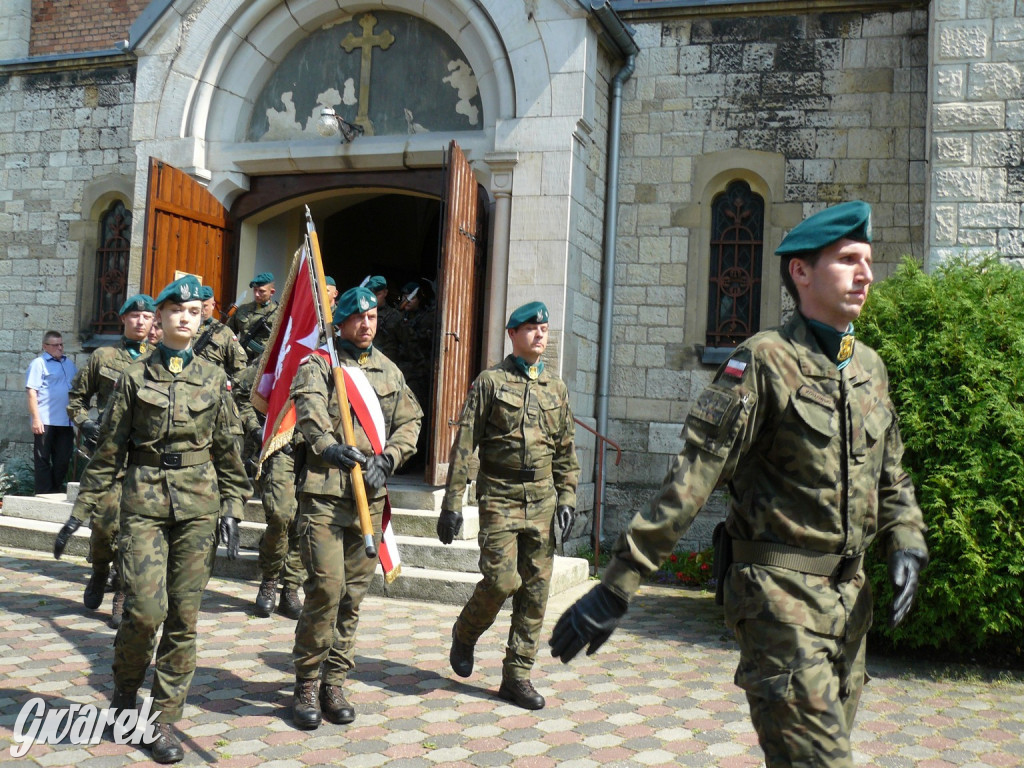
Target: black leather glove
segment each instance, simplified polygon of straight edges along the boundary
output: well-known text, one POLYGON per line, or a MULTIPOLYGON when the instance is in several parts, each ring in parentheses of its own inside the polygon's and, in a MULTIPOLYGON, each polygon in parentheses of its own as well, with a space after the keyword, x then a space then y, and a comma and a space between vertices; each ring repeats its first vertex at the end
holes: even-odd
POLYGON ((84 441, 92 445, 96 445, 100 432, 100 427, 98 423, 90 419, 88 419, 79 426, 79 431, 81 436, 84 441))
POLYGON ((575 509, 568 505, 559 505, 556 510, 556 518, 560 530, 563 543, 566 541, 573 527, 575 518, 575 509))
POLYGON ((386 454, 382 453, 373 455, 368 458, 363 466, 363 474, 364 482, 369 488, 378 489, 384 486, 393 469, 393 464, 391 458, 386 454))
POLYGON ((60 559, 70 538, 82 525, 82 521, 71 515, 56 536, 53 552, 56 559, 60 559))
POLYGON ((463 522, 463 515, 459 512, 443 509, 440 514, 437 524, 437 533, 439 541, 444 544, 451 544, 461 529, 463 522))
POLYGON ((292 456, 294 451, 293 450, 292 442, 288 442, 280 449, 281 453, 287 456, 292 456))
POLYGON ((629 604, 602 584, 598 585, 574 604, 559 618, 549 642, 552 655, 567 664, 583 647, 588 645, 587 656, 596 652, 610 636, 627 610, 629 604))
POLYGON ((223 515, 218 519, 217 532, 217 540, 218 544, 224 544, 228 560, 233 560, 237 558, 239 553, 240 537, 238 522, 234 516, 223 515))
POLYGON ((247 437, 250 442, 257 446, 262 446, 263 440, 263 429, 260 428, 249 430, 247 437))
POLYGON ((927 564, 928 558, 925 552, 915 549, 894 550, 888 557, 889 578, 894 592, 894 598, 891 612, 890 623, 891 627, 895 627, 903 621, 911 607, 918 587, 920 570, 927 564))
POLYGON ((335 464, 341 468, 349 471, 358 464, 363 465, 367 461, 366 457, 363 453, 353 446, 336 443, 327 448, 323 454, 323 458, 327 461, 335 464))

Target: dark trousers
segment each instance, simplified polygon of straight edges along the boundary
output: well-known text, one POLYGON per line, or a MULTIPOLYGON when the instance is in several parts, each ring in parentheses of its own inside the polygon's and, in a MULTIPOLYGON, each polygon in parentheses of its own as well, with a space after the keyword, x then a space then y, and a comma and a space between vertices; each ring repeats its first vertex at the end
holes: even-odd
POLYGON ((60 492, 63 488, 74 447, 74 429, 69 426, 44 425, 44 434, 34 436, 34 482, 36 494, 53 493, 60 492))

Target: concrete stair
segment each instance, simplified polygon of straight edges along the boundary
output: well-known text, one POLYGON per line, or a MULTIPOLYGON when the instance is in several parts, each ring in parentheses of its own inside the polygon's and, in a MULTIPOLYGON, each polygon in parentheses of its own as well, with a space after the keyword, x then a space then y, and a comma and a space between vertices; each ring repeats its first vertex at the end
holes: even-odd
MULTIPOLYGON (((399 477, 389 484, 394 530, 402 561, 400 576, 389 584, 385 583, 379 563, 370 594, 461 605, 468 599, 480 578, 478 570, 479 550, 477 539, 479 528, 478 509, 473 505, 463 509, 464 523, 458 538, 449 546, 441 545, 436 539, 436 525, 444 490, 399 477)), ((30 497, 6 496, 0 511, 0 546, 50 552, 56 535, 71 513, 79 486, 70 483, 67 494, 53 494, 30 497)), ((247 504, 240 525, 242 551, 236 560, 228 561, 222 548, 218 549, 214 570, 216 575, 254 581, 253 597, 259 580, 257 546, 265 526, 262 504, 255 499, 247 504)), ((580 558, 556 556, 550 594, 555 595, 587 581, 589 574, 588 562, 580 558)), ((65 549, 65 556, 87 557, 89 549, 89 528, 83 525, 74 535, 65 549)))

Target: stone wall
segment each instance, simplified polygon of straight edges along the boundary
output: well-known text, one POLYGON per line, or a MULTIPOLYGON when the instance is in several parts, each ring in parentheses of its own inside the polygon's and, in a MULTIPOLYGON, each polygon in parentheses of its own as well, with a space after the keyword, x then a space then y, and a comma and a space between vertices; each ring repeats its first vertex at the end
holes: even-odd
POLYGON ((135 156, 130 137, 135 68, 126 61, 120 65, 76 63, 76 69, 40 66, 0 73, 0 319, 0 369, 3 373, 0 395, 0 454, 13 443, 32 445, 24 393, 24 375, 31 358, 39 354, 44 331, 55 328, 65 336, 65 350, 80 366, 85 360, 79 336, 80 261, 93 259, 85 250, 85 242, 95 243, 97 223, 87 200, 101 200, 104 186, 125 188, 123 177, 135 175, 135 156))
POLYGON ((935 0, 933 20, 931 107, 931 211, 928 241, 930 266, 959 253, 975 256, 995 252, 1024 263, 1024 230, 1021 225, 1024 199, 1024 3, 1019 0, 935 0))

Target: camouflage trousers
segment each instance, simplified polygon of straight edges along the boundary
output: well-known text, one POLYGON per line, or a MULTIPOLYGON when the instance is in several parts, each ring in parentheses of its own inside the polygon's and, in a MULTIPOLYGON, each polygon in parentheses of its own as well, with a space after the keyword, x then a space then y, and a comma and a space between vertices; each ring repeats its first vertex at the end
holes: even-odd
POLYGON ((484 497, 479 500, 480 528, 479 536, 481 579, 456 621, 455 634, 461 642, 473 645, 493 623, 507 598, 513 596, 511 623, 503 666, 503 677, 507 679, 527 679, 535 663, 553 568, 555 539, 553 529, 555 499, 554 495, 538 501, 513 501, 484 497))
POLYGON ((263 465, 262 473, 258 482, 267 525, 259 543, 259 568, 264 579, 280 579, 284 587, 294 589, 299 587, 304 577, 303 569, 298 547, 298 538, 295 526, 296 509, 294 459, 281 450, 270 456, 263 465))
MULTIPOLYGON (((300 494, 297 522, 300 551, 305 571, 303 610, 296 625, 293 655, 296 679, 316 679, 322 667, 324 683, 341 686, 354 666, 354 647, 360 604, 368 591, 378 560, 366 557, 364 542, 353 500, 305 494, 300 494)), ((384 497, 369 505, 376 543, 379 548, 384 497)))
POLYGON ((116 556, 116 541, 118 536, 121 492, 121 483, 116 481, 102 498, 100 503, 93 509, 90 521, 90 559, 94 571, 107 572, 116 556))
POLYGON ((113 669, 115 686, 122 691, 137 690, 142 684, 154 650, 156 632, 163 622, 162 636, 156 650, 155 671, 152 693, 158 722, 175 722, 180 719, 196 665, 196 627, 202 594, 210 577, 215 553, 217 514, 208 514, 188 520, 148 517, 122 509, 119 536, 119 567, 126 600, 123 620, 116 635, 113 669))
POLYGON ((770 621, 748 619, 738 623, 735 630, 741 655, 734 682, 746 692, 753 724, 769 768, 808 767, 853 768, 850 735, 865 679, 865 637, 841 638, 818 634, 799 626, 770 621))

